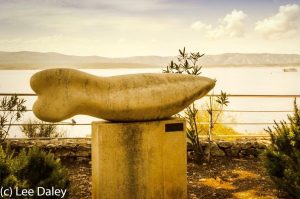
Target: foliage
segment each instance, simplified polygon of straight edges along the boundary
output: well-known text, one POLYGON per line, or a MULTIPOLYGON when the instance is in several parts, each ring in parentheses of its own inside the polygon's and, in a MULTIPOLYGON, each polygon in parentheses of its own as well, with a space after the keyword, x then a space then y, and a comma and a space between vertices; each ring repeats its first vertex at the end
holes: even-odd
POLYGON ((209 115, 209 119, 208 138, 208 143, 209 141, 208 148, 208 158, 207 156, 208 161, 210 161, 211 155, 211 148, 212 134, 215 124, 218 120, 220 116, 223 111, 224 107, 228 105, 229 103, 228 96, 226 93, 226 92, 221 91, 221 93, 215 100, 213 98, 215 97, 211 96, 209 98, 209 104, 206 109, 209 115), (214 101, 218 104, 218 110, 214 110, 214 101), (216 113, 216 115, 214 118, 214 114, 216 113))
POLYGON ((35 120, 28 119, 20 128, 23 133, 28 137, 30 138, 45 137, 55 138, 59 137, 63 137, 65 134, 64 130, 60 129, 59 128, 55 123, 49 123, 34 119, 35 120))
MULTIPOLYGON (((199 140, 199 134, 201 133, 201 129, 198 126, 198 116, 199 110, 196 108, 195 103, 193 103, 188 107, 180 114, 178 116, 186 119, 187 123, 187 129, 188 147, 193 149, 194 154, 194 158, 196 162, 201 162, 204 158, 204 151, 202 146, 199 140)), ((192 53, 187 53, 184 46, 183 50, 179 50, 179 54, 177 58, 177 63, 173 61, 169 64, 163 72, 166 73, 173 73, 193 75, 200 75, 201 73, 202 66, 199 65, 200 58, 205 55, 198 52, 192 53)), ((226 93, 222 92, 221 91, 221 95, 216 99, 216 103, 227 106, 229 102, 226 93)), ((213 116, 212 110, 209 106, 207 110, 212 112, 211 116, 213 116)), ((214 123, 210 123, 212 130, 214 123)), ((210 136, 210 131, 208 131, 208 136, 210 136)), ((215 122, 218 120, 216 118, 215 122)), ((212 102, 211 104, 212 108, 212 102)))
MULTIPOLYGON (((186 53, 185 46, 182 51, 179 48, 179 54, 177 58, 178 64, 173 61, 167 66, 165 70, 163 70, 163 73, 173 73, 193 75, 200 75, 201 73, 202 66, 198 65, 198 60, 205 54, 200 54, 199 52, 193 53, 186 53)), ((192 148, 194 153, 195 160, 196 162, 200 162, 202 161, 204 156, 204 152, 202 147, 198 138, 199 136, 199 130, 197 127, 197 122, 196 118, 198 111, 197 107, 196 109, 194 102, 191 105, 184 110, 182 114, 177 116, 185 118, 187 122, 187 129, 188 147, 192 148)))
MULTIPOLYGON (((212 118, 218 118, 217 120, 215 119, 213 120, 215 121, 213 127, 212 132, 211 130, 212 137, 220 135, 235 135, 240 134, 231 127, 223 124, 219 121, 225 122, 229 122, 233 123, 236 121, 234 117, 229 115, 229 116, 224 117, 224 111, 219 111, 223 109, 219 103, 213 103, 212 111, 213 113, 212 118), (217 116, 218 113, 218 117, 217 116)), ((201 123, 198 123, 198 127, 200 130, 200 135, 207 135, 208 130, 209 132, 210 125, 206 124, 209 123, 210 119, 211 116, 207 110, 209 107, 209 102, 204 103, 206 104, 201 105, 197 115, 197 121, 201 121, 201 123)))
POLYGON ((199 139, 200 130, 198 129, 197 120, 197 116, 198 110, 199 109, 195 108, 195 103, 193 103, 183 111, 182 115, 178 115, 184 118, 187 122, 187 127, 188 148, 190 148, 193 150, 195 162, 199 162, 198 163, 202 161, 204 157, 204 151, 199 139))
POLYGON ((185 48, 185 46, 183 50, 180 50, 179 48, 179 55, 177 58, 178 63, 171 61, 171 62, 163 72, 164 73, 176 73, 183 74, 196 75, 200 75, 201 73, 202 66, 198 65, 198 62, 200 58, 204 56, 204 54, 200 54, 199 52, 191 53, 186 53, 185 48))
POLYGON ((0 145, 0 185, 3 185, 5 183, 5 179, 9 176, 11 175, 11 170, 7 161, 5 161, 9 159, 8 158, 5 152, 0 145))
POLYGON ((69 187, 69 181, 67 173, 65 168, 61 165, 60 160, 55 158, 53 154, 45 152, 36 148, 32 148, 28 150, 22 150, 17 156, 12 152, 4 151, 0 146, 0 186, 5 187, 13 187, 18 186, 19 188, 36 189, 39 187, 51 188, 52 186, 61 189, 65 189, 69 187))
POLYGON ((295 98, 294 105, 294 112, 292 116, 288 115, 289 124, 283 120, 279 123, 275 122, 275 125, 272 130, 269 126, 266 130, 271 136, 271 144, 264 154, 264 164, 271 178, 279 188, 287 192, 291 198, 299 198, 300 194, 300 112, 297 106, 296 100, 295 98))
POLYGON ((4 149, 0 146, 0 186, 5 187, 12 187, 16 186, 21 187, 14 173, 16 170, 15 160, 14 157, 14 153, 10 151, 10 150, 7 146, 6 150, 2 150, 4 149))
POLYGON ((59 159, 55 159, 54 154, 42 151, 37 148, 32 148, 28 152, 22 151, 19 155, 19 161, 22 161, 23 166, 18 170, 17 174, 18 178, 27 182, 27 187, 49 187, 54 186, 59 188, 64 189, 69 186, 69 182, 66 177, 66 170, 62 167, 59 159))
POLYGON ((6 138, 13 123, 20 121, 21 118, 23 114, 26 110, 26 106, 24 105, 26 101, 25 100, 20 98, 16 95, 14 95, 10 97, 3 97, 0 101, 0 111, 1 109, 0 116, 0 143, 2 143, 6 138))

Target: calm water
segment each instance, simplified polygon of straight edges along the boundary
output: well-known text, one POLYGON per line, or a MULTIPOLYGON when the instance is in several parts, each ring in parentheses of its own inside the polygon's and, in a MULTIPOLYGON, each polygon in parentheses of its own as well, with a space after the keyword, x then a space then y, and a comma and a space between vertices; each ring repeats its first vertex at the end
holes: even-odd
MULTIPOLYGON (((277 67, 273 68, 267 67, 259 67, 255 68, 243 67, 239 68, 211 68, 202 70, 202 75, 212 78, 217 79, 217 84, 214 90, 214 94, 219 94, 221 90, 225 91, 230 94, 259 94, 300 95, 300 67, 297 67, 298 72, 283 72, 283 68, 277 67)), ((292 110, 292 105, 293 99, 287 98, 235 98, 231 97, 227 110, 292 110)), ((0 93, 33 93, 29 84, 29 78, 38 70, 0 70, 0 93)), ((225 114, 225 119, 229 119, 234 118, 235 122, 251 122, 255 123, 260 122, 273 122, 273 120, 278 120, 285 119, 287 113, 235 113, 230 112, 225 114)), ((110 69, 82 70, 86 72, 101 76, 109 76, 136 73, 160 73, 162 69, 110 69)), ((67 136, 74 137, 84 137, 89 134, 91 130, 89 126, 72 126, 67 128, 67 136)), ((244 133, 254 133, 262 131, 267 125, 232 125, 237 130, 244 133)), ((85 116, 75 116, 76 123, 89 123, 94 120, 99 119, 85 116)), ((11 130, 10 137, 17 137, 22 136, 18 127, 11 130)), ((26 97, 27 103, 27 108, 31 109, 35 97, 26 97)), ((29 112, 25 114, 25 119, 33 117, 33 113, 29 112)), ((198 101, 199 107, 208 99, 204 98, 198 101)), ((71 122, 69 120, 64 122, 71 122)))

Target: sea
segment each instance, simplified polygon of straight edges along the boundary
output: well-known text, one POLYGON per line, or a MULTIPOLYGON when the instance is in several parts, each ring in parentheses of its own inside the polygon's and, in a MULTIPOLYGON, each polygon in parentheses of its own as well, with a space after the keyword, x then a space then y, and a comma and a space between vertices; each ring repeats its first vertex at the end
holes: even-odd
MULTIPOLYGON (((203 68, 201 75, 218 80, 215 87, 211 94, 218 94, 222 91, 226 92, 229 96, 229 103, 225 110, 222 121, 240 133, 248 134, 263 133, 265 128, 272 125, 273 121, 287 120, 287 114, 292 114, 294 97, 231 97, 230 95, 300 95, 300 66, 296 66, 295 69, 288 72, 283 71, 284 67, 223 67, 203 68)), ((40 70, 0 70, 0 93, 34 93, 30 87, 30 77, 40 70)), ((89 124, 93 121, 97 121, 101 119, 79 115, 62 122, 66 124, 72 123, 71 119, 77 123, 86 125, 78 125, 60 126, 61 130, 65 131, 65 137, 87 137, 91 135, 91 127, 89 124)), ((161 68, 121 68, 117 69, 86 69, 81 71, 100 76, 110 76, 139 73, 163 73, 161 68)), ((9 137, 15 138, 24 137, 19 126, 14 126, 10 131, 9 137)), ((208 96, 196 101, 197 108, 205 110, 208 100, 208 96)), ((25 96, 27 109, 31 110, 36 97, 25 96)), ((19 124, 23 123, 30 119, 34 118, 32 111, 27 111, 19 122, 19 124)), ((300 98, 298 100, 300 105, 300 98)))

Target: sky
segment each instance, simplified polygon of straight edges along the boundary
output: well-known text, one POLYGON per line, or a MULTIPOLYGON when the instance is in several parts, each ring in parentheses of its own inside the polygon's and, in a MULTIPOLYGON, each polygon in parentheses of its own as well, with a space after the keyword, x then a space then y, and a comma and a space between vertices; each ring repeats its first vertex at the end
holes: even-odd
POLYGON ((153 55, 166 56, 177 55, 178 50, 185 46, 188 51, 210 54, 231 53, 279 53, 300 54, 300 0, 158 0, 25 0, 0 0, 0 51, 24 51, 55 52, 73 55, 95 55, 109 57, 119 57, 153 55))

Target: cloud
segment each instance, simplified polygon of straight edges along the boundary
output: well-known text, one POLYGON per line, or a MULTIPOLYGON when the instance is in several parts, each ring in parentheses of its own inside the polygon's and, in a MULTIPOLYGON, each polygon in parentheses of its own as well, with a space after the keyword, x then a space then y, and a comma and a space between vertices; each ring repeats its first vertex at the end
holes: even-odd
POLYGON ((247 16, 243 11, 239 10, 234 10, 229 14, 227 14, 222 20, 221 18, 219 25, 216 27, 211 26, 213 25, 202 23, 204 22, 198 21, 194 22, 191 26, 192 29, 197 30, 204 31, 206 36, 207 37, 213 39, 218 39, 224 37, 242 37, 244 34, 244 26, 243 21, 247 16))
POLYGON ((300 6, 295 4, 291 5, 292 4, 286 4, 288 5, 280 6, 278 13, 270 17, 264 19, 260 21, 256 22, 255 31, 261 34, 265 37, 271 39, 277 39, 294 35, 297 31, 300 20, 300 6))
POLYGON ((200 21, 195 21, 197 22, 194 22, 191 26, 192 29, 197 30, 206 30, 208 31, 212 29, 212 26, 210 25, 208 25, 200 21))

